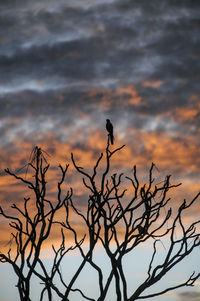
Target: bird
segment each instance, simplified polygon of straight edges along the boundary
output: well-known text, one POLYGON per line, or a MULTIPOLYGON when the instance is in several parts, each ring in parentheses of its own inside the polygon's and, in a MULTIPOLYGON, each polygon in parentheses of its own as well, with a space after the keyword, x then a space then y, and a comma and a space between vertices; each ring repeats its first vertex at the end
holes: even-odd
POLYGON ((110 119, 106 119, 106 128, 109 134, 110 139, 112 146, 114 143, 114 139, 113 130, 113 126, 111 122, 110 123, 110 119))
POLYGON ((141 235, 145 233, 145 230, 143 226, 139 225, 138 225, 137 229, 138 228, 139 235, 141 235))

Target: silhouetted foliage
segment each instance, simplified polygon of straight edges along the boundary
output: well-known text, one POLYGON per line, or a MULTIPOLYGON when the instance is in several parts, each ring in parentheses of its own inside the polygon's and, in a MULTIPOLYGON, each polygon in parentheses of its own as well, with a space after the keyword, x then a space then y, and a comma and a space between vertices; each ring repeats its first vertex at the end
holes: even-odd
POLYGON ((200 234, 195 230, 200 221, 195 221, 189 225, 184 225, 183 215, 198 199, 199 193, 189 202, 183 201, 178 210, 172 213, 172 209, 169 205, 170 201, 168 194, 170 190, 179 186, 181 184, 171 184, 171 176, 166 176, 164 180, 156 185, 153 174, 155 166, 152 162, 148 177, 148 182, 143 185, 139 183, 136 166, 134 166, 132 177, 114 173, 110 176, 112 157, 125 146, 113 149, 110 148, 110 138, 109 135, 105 153, 101 153, 91 171, 87 172, 84 168, 77 165, 74 154, 70 154, 72 162, 76 170, 83 178, 83 185, 88 192, 87 207, 81 211, 73 199, 73 192, 72 188, 63 196, 62 186, 64 185, 69 164, 64 167, 60 165, 61 178, 57 188, 57 200, 53 202, 48 199, 46 177, 49 167, 42 150, 36 146, 32 161, 28 164, 34 175, 32 182, 7 169, 7 173, 26 185, 34 193, 34 198, 24 198, 23 209, 13 203, 12 208, 19 214, 10 216, 0 207, 0 214, 6 219, 10 221, 9 225, 14 231, 12 235, 15 242, 15 249, 9 249, 7 253, 0 253, 0 262, 11 264, 18 280, 17 286, 21 301, 31 301, 30 285, 33 277, 38 277, 42 286, 39 300, 44 300, 46 292, 49 300, 53 300, 53 296, 57 296, 56 300, 68 301, 74 292, 79 293, 82 299, 104 301, 113 282, 117 300, 131 301, 150 298, 184 286, 192 286, 200 275, 193 272, 184 282, 151 294, 145 294, 146 290, 158 282, 175 266, 200 245, 200 234), (127 254, 147 241, 152 241, 152 254, 147 270, 147 276, 139 286, 130 292, 124 270, 123 261, 127 254), (99 291, 98 295, 95 299, 85 290, 76 287, 76 283, 87 264, 96 271, 98 278, 96 285, 99 291), (40 255, 44 245, 48 240, 53 227, 60 227, 61 235, 61 243, 58 249, 52 246, 54 256, 51 268, 46 266, 40 255), (81 260, 80 264, 69 281, 65 279, 65 274, 62 270, 62 260, 75 249, 79 251, 81 260), (111 265, 109 275, 105 274, 100 264, 96 262, 94 256, 96 249, 100 244, 103 249, 111 265), (168 239, 168 244, 163 249, 164 256, 161 263, 156 264, 156 257, 158 249, 158 243, 164 239, 168 239), (81 238, 76 227, 71 219, 71 214, 75 214, 81 220, 85 232, 81 238), (58 219, 56 214, 65 209, 65 217, 64 221, 58 219), (122 188, 122 183, 125 179, 129 184, 128 190, 122 188), (73 236, 74 244, 69 243, 67 238, 73 236), (105 164, 100 165, 105 157, 105 164), (179 228, 179 235, 174 231, 179 228), (57 285, 58 281, 61 285, 57 285))

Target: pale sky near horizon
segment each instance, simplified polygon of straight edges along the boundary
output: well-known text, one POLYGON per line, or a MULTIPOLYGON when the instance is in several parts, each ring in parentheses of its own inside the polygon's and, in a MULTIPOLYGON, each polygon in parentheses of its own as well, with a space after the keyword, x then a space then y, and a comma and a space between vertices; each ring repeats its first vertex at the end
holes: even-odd
MULTIPOLYGON (((145 266, 147 266, 149 258, 147 252, 149 253, 149 248, 142 247, 136 251, 135 256, 129 256, 125 261, 126 269, 125 269, 128 281, 130 287, 130 291, 139 284, 146 275, 146 271, 145 266)), ((199 254, 199 249, 194 256, 189 256, 184 263, 179 264, 173 271, 155 286, 154 290, 150 289, 150 292, 165 289, 167 284, 174 284, 178 281, 183 281, 185 276, 189 276, 189 269, 194 270, 197 264, 196 259, 199 254)), ((1 290, 0 301, 10 301, 17 300, 16 278, 9 267, 5 266, 1 267, 0 288, 1 290)), ((170 292, 164 295, 147 299, 150 301, 160 301, 158 300, 167 301, 198 301, 200 292, 199 285, 199 280, 196 289, 183 288, 175 291, 170 292)), ((96 275, 89 267, 83 273, 80 279, 77 283, 77 287, 83 288, 84 293, 89 293, 91 297, 95 297, 97 287, 96 284, 96 275)), ((65 276, 70 273, 79 262, 79 255, 76 254, 65 260, 62 265, 62 274, 65 276)), ((32 284, 32 291, 33 301, 39 300, 39 290, 42 286, 35 279, 32 284)), ((105 256, 99 251, 96 252, 96 260, 103 268, 106 274, 107 266, 105 263, 105 256)), ((106 301, 116 301, 116 297, 113 287, 108 294, 106 301)), ((70 294, 70 301, 76 301, 78 300, 83 301, 80 294, 70 294)), ((51 259, 46 257, 45 264, 50 265, 51 259)), ((54 296, 53 300, 55 301, 58 299, 54 296)), ((49 301, 46 298, 45 301, 49 301)))
MULTIPOLYGON (((135 163, 143 180, 152 161, 158 168, 156 175, 158 179, 167 174, 172 174, 173 182, 183 184, 176 197, 177 202, 186 197, 190 200, 200 189, 200 180, 199 176, 200 164, 199 150, 200 146, 200 53, 200 1, 176 0, 172 1, 146 0, 26 0, 7 0, 0 3, 0 176, 1 207, 7 207, 15 202, 20 203, 24 195, 22 188, 5 174, 4 169, 8 167, 22 175, 26 174, 25 169, 21 169, 30 159, 30 155, 34 146, 38 145, 49 154, 48 161, 52 164, 48 182, 52 183, 58 175, 57 168, 59 163, 70 162, 70 154, 73 150, 80 165, 90 168, 99 154, 103 151, 106 143, 107 135, 105 128, 105 119, 110 118, 114 126, 115 146, 126 144, 126 148, 114 163, 115 167, 129 173, 135 163)), ((13 301, 13 291, 3 275, 10 275, 8 269, 0 264, 0 301, 13 301)), ((70 185, 75 186, 75 196, 80 195, 79 181, 70 164, 69 177, 70 185)), ((154 298, 163 301, 185 301, 183 296, 178 291, 171 296, 154 298)), ((7 234, 2 217, 0 223, 1 246, 6 244, 7 234)), ((199 283, 192 294, 186 295, 193 301, 200 301, 199 283)), ((187 262, 177 275, 185 277, 190 270, 190 262, 187 262)), ((198 218, 199 212, 199 205, 193 209, 188 219, 198 218)), ((195 267, 195 263, 200 261, 197 251, 191 261, 191 267, 195 267)), ((51 187, 50 196, 56 192, 51 187)), ((79 196, 82 205, 84 196, 79 196)), ((196 263, 198 273, 200 268, 196 263)))

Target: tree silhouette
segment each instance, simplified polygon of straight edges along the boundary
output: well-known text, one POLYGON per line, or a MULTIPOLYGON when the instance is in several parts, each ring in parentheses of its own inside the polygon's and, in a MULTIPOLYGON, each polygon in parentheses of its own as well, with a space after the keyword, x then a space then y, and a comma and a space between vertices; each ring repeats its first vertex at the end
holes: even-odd
MULTIPOLYGON (((15 249, 9 249, 7 253, 0 252, 0 261, 11 265, 18 279, 17 286, 21 301, 28 301, 32 300, 30 287, 33 277, 37 277, 41 284, 40 301, 44 300, 46 292, 48 300, 52 300, 55 295, 57 300, 68 301, 74 292, 79 293, 82 300, 95 300, 102 301, 106 299, 113 282, 117 300, 131 301, 150 298, 161 295, 169 291, 185 286, 193 286, 195 282, 200 276, 194 272, 183 282, 148 295, 147 290, 162 279, 166 274, 200 245, 200 235, 197 230, 200 220, 196 220, 189 225, 184 224, 183 215, 198 199, 200 192, 189 202, 184 201, 173 214, 170 205, 169 191, 176 188, 181 184, 171 184, 171 178, 168 174, 161 183, 155 184, 154 175, 155 163, 151 165, 148 175, 148 182, 144 184, 139 183, 136 166, 134 166, 132 177, 128 177, 123 174, 111 173, 112 157, 126 145, 111 150, 109 138, 108 138, 105 154, 101 153, 92 169, 89 173, 82 167, 77 165, 74 154, 71 154, 72 163, 76 170, 82 177, 82 184, 88 192, 87 208, 80 210, 78 204, 74 202, 72 187, 64 194, 63 190, 69 165, 59 166, 61 177, 57 187, 57 201, 49 201, 47 194, 47 186, 46 177, 49 167, 48 163, 41 148, 36 147, 31 161, 28 165, 33 173, 33 181, 28 180, 7 169, 6 173, 23 183, 33 192, 34 198, 24 198, 23 209, 13 203, 12 208, 18 214, 9 215, 0 206, 0 214, 9 221, 9 227, 15 231, 11 233, 15 243, 15 249), (124 259, 128 253, 132 254, 135 249, 148 241, 152 243, 152 253, 147 270, 147 276, 139 286, 131 292, 123 265, 124 259), (88 295, 88 291, 76 286, 79 278, 87 264, 96 272, 98 279, 96 286, 98 290, 98 295, 95 299, 88 295), (41 254, 45 243, 49 238, 54 227, 59 227, 61 232, 61 241, 59 249, 52 245, 52 249, 54 254, 52 266, 46 266, 41 254), (66 280, 61 268, 63 259, 76 249, 79 251, 81 261, 70 280, 66 280), (102 266, 97 262, 94 255, 99 245, 103 249, 111 267, 108 275, 104 273, 102 266), (156 263, 159 241, 168 240, 168 245, 164 246, 162 262, 156 263), (74 214, 80 219, 84 233, 82 237, 73 222, 74 214), (57 212, 65 211, 63 220, 58 217, 57 212), (73 237, 73 246, 66 237, 73 237), (125 181, 130 185, 124 188, 125 181)), ((134 255, 131 260, 135 260, 134 255)))

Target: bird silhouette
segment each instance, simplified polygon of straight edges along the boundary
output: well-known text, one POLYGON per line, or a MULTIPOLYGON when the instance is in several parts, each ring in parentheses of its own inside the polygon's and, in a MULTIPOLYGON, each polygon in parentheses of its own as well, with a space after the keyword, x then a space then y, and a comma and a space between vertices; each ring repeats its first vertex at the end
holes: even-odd
POLYGON ((113 126, 109 119, 106 119, 106 128, 109 134, 109 136, 112 146, 114 142, 113 127, 113 126))
POLYGON ((145 234, 145 228, 143 226, 139 225, 138 225, 137 229, 138 228, 139 235, 145 234))

